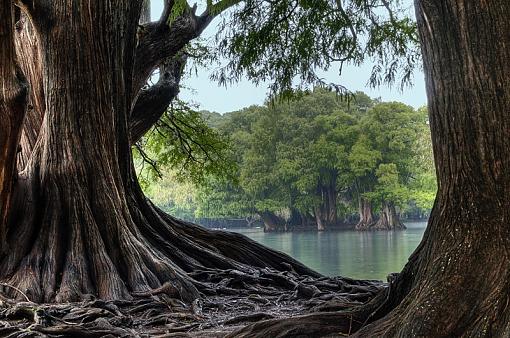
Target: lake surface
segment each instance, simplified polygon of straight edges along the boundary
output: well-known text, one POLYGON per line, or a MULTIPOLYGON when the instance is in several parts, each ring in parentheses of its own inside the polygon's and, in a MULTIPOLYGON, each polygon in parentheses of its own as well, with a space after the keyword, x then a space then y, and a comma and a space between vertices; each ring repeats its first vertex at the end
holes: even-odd
POLYGON ((406 222, 407 230, 399 231, 360 232, 356 231, 336 231, 316 232, 312 231, 302 232, 272 233, 264 233, 262 228, 248 229, 234 229, 230 230, 241 233, 267 246, 286 253, 319 272, 325 275, 334 276, 338 275, 360 279, 377 279, 386 281, 386 276, 393 272, 400 272, 411 254, 421 241, 427 222, 406 222))

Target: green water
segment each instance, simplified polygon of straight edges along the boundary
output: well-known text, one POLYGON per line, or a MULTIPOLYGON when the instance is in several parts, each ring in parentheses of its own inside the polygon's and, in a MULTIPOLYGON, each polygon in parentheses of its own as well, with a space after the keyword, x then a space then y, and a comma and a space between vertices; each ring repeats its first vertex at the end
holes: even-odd
POLYGON ((329 231, 320 233, 314 232, 264 233, 261 228, 253 229, 238 229, 232 230, 241 233, 267 246, 286 253, 322 274, 334 276, 338 275, 361 279, 373 279, 386 280, 386 276, 392 272, 399 272, 421 240, 426 226, 426 222, 405 223, 408 227, 406 231, 386 232, 329 231))

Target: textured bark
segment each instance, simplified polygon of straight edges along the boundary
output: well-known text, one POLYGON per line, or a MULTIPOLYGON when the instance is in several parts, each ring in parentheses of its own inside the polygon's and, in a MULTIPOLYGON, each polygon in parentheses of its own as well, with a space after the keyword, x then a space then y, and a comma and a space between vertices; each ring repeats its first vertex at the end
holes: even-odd
MULTIPOLYGON (((178 300, 170 298, 162 299, 161 294, 168 284, 150 292, 150 298, 138 293, 137 298, 131 301, 121 300, 92 300, 76 304, 36 304, 28 302, 13 302, 5 298, 0 305, 0 316, 2 320, 0 335, 11 337, 26 337, 29 330, 29 336, 70 337, 163 337, 171 336, 196 337, 223 337, 243 325, 267 319, 272 319, 314 311, 321 315, 307 315, 315 323, 319 322, 323 324, 323 332, 338 332, 349 326, 354 329, 360 325, 355 318, 338 318, 337 314, 328 312, 357 305, 373 297, 383 286, 372 281, 346 281, 339 277, 324 277, 319 280, 304 276, 299 276, 293 272, 277 272, 262 269, 254 272, 261 275, 243 273, 236 270, 227 270, 216 273, 212 271, 198 271, 192 274, 196 279, 199 275, 204 280, 211 277, 214 282, 202 282, 212 287, 206 291, 210 296, 206 301, 198 300, 190 307, 178 300), (347 297, 344 291, 347 287, 353 290, 347 297), (296 290, 289 289, 287 285, 295 285, 296 290), (252 281, 260 281, 262 285, 254 285, 252 281), (324 303, 324 298, 331 299, 324 303), (248 284, 251 290, 246 290, 248 284)), ((307 320, 296 321, 279 335, 307 329, 307 320)), ((268 333, 269 338, 277 335, 268 333)))
POLYGON ((400 221, 400 218, 393 203, 385 201, 384 200, 383 204, 379 219, 371 229, 378 230, 401 230, 406 229, 405 225, 400 221))
POLYGON ((30 89, 28 99, 26 116, 24 122, 22 135, 20 143, 20 151, 18 155, 18 171, 23 170, 27 165, 36 142, 42 123, 45 111, 45 98, 43 84, 42 67, 40 49, 37 35, 32 24, 29 19, 24 13, 20 13, 20 18, 16 23, 16 33, 15 38, 17 59, 22 72, 30 85, 30 89))
MULTIPOLYGON (((189 277, 188 272, 203 271, 209 277, 225 269, 254 275, 254 269, 292 270, 298 274, 319 275, 291 258, 266 248, 240 235, 206 230, 194 225, 180 222, 164 214, 152 206, 143 195, 135 177, 130 151, 130 116, 139 117, 138 111, 130 112, 136 97, 132 83, 136 33, 140 4, 129 1, 115 1, 115 7, 110 3, 69 2, 47 3, 34 12, 26 12, 29 16, 45 15, 32 20, 37 36, 45 97, 45 115, 25 169, 19 176, 15 186, 13 203, 4 202, 4 195, 10 198, 10 184, 15 176, 15 152, 22 124, 2 119, 2 137, 12 131, 17 134, 6 140, 1 149, 10 151, 2 166, 2 207, 9 211, 6 227, 7 242, 17 244, 0 257, 0 281, 9 285, 8 295, 37 302, 68 302, 98 297, 104 299, 130 299, 138 295, 151 295, 154 291, 190 304, 204 292, 211 293, 211 288, 198 279, 189 277)), ((3 89, 2 102, 19 104, 22 90, 15 95, 3 89)), ((11 61, 10 70, 2 79, 11 79, 12 88, 20 88, 11 61)), ((8 106, 6 117, 22 118, 17 109, 8 106)), ((13 60, 14 48, 10 48, 11 54, 0 60, 13 60)))
POLYGON ((510 257, 508 251, 510 240, 508 225, 510 221, 510 170, 510 145, 508 137, 510 130, 510 84, 506 75, 510 70, 510 34, 505 33, 510 30, 510 3, 505 0, 486 1, 460 0, 422 1, 416 1, 417 20, 421 38, 434 152, 438 178, 438 195, 422 242, 402 272, 392 284, 385 310, 394 309, 387 315, 358 332, 359 337, 375 336, 396 337, 423 336, 506 337, 510 335, 510 312, 507 305, 509 297, 510 257))
MULTIPOLYGON (((171 82, 163 75, 160 85, 172 84, 156 95, 158 87, 139 92, 140 73, 134 73, 143 39, 137 31, 142 1, 44 1, 40 0, 25 7, 16 40, 16 51, 28 80, 35 82, 29 97, 29 123, 23 124, 27 89, 15 60, 13 11, 9 1, 0 4, 0 129, 0 200, 2 228, 2 251, 0 255, 0 319, 16 321, 10 326, 2 324, 0 334, 12 335, 85 336, 128 335, 160 322, 165 324, 177 317, 176 310, 183 309, 190 318, 204 321, 199 315, 201 298, 207 295, 215 297, 203 307, 209 309, 209 324, 216 323, 217 307, 239 304, 241 298, 257 294, 266 296, 265 307, 277 309, 290 304, 300 304, 293 311, 303 311, 323 302, 323 298, 352 305, 368 301, 383 287, 380 283, 324 277, 286 255, 267 248, 239 234, 210 231, 195 225, 176 220, 157 209, 145 198, 136 179, 131 156, 131 143, 147 129, 172 97, 182 66, 170 68, 178 71, 171 82), (25 151, 20 160, 20 172, 16 171, 16 154, 23 126, 25 151), (65 303, 74 301, 84 302, 64 305, 37 305, 36 302, 65 303), (351 298, 343 291, 356 289, 351 298), (166 312, 151 320, 155 311, 166 312), (16 303, 8 298, 27 301, 16 303)), ((222 326, 272 317, 253 315, 223 320, 222 326)), ((161 66, 161 58, 175 60, 174 56, 159 52, 148 69, 161 66)), ((188 331, 190 325, 177 328, 164 327, 164 332, 188 331)), ((208 21, 208 16, 198 18, 191 12, 186 14, 197 22, 208 21)), ((257 309, 256 301, 247 299, 243 302, 257 309)), ((190 37, 198 34, 203 27, 199 25, 190 37)), ((176 34, 178 25, 168 29, 176 34)))
MULTIPOLYGON (((129 118, 138 90, 133 90, 143 77, 132 72, 135 63, 136 29, 142 2, 118 1, 112 2, 55 2, 37 1, 29 10, 38 35, 46 110, 40 131, 26 168, 16 181, 16 154, 22 124, 13 122, 23 120, 25 91, 22 78, 15 67, 12 9, 9 1, 0 2, 0 78, 2 82, 0 100, 0 208, 6 242, 17 244, 0 254, 0 280, 13 288, 7 294, 21 299, 24 293, 32 301, 65 301, 89 299, 91 294, 106 299, 129 299, 135 297, 167 296, 190 304, 203 293, 214 294, 212 286, 222 274, 230 276, 224 283, 241 284, 246 296, 251 291, 250 282, 265 283, 285 289, 313 297, 322 293, 321 289, 304 284, 310 275, 317 284, 322 280, 319 275, 285 255, 266 248, 238 234, 210 231, 172 218, 153 207, 143 195, 136 181, 130 154, 129 118), (273 271, 292 271, 292 278, 273 271)), ((392 276, 389 289, 382 292, 366 306, 336 305, 340 312, 299 317, 284 321, 264 321, 233 336, 321 335, 329 333, 349 334, 358 329, 357 335, 362 337, 457 336, 510 336, 509 286, 510 204, 510 142, 510 83, 506 77, 510 70, 510 20, 510 4, 505 0, 432 0, 417 2, 417 13, 424 58, 433 142, 439 185, 438 195, 424 239, 400 275, 392 276)), ((334 287, 351 292, 360 286, 342 279, 334 287)), ((84 333, 67 326, 65 334, 77 336, 84 333)), ((365 291, 363 301, 373 296, 365 291)))
POLYGON ((78 300, 85 294, 95 294, 103 298, 124 298, 129 296, 129 290, 146 289, 157 285, 155 274, 150 274, 144 260, 157 258, 154 254, 144 249, 138 240, 125 198, 125 183, 130 176, 127 116, 132 98, 130 82, 133 56, 135 31, 139 8, 123 3, 110 7, 106 4, 91 6, 85 4, 53 3, 44 8, 46 17, 35 20, 40 38, 46 107, 45 117, 28 165, 18 181, 16 205, 10 219, 8 236, 11 240, 18 239, 18 247, 2 259, 2 279, 23 290, 34 301, 65 301, 78 300), (98 25, 89 25, 94 21, 100 21, 98 25), (127 40, 122 34, 133 37, 127 40), (110 249, 105 243, 113 244, 110 249))
MULTIPOLYGON (((211 231, 173 219, 152 206, 142 193, 135 176, 130 149, 133 136, 138 137, 157 107, 161 111, 171 98, 166 87, 162 95, 149 95, 150 88, 139 95, 131 90, 138 74, 133 73, 141 2, 122 1, 94 3, 84 2, 41 2, 36 5, 24 8, 26 21, 18 22, 17 51, 29 80, 42 83, 42 90, 37 83, 29 97, 35 108, 32 113, 43 121, 28 130, 36 141, 30 140, 23 172, 16 173, 16 153, 23 123, 26 88, 15 64, 14 33, 11 3, 3 2, 0 41, 1 92, 0 174, 3 242, 16 244, 9 248, 3 243, 0 258, 0 282, 8 286, 7 295, 36 302, 68 302, 98 297, 104 299, 129 299, 143 295, 163 294, 190 304, 203 293, 215 292, 200 276, 208 279, 227 270, 253 275, 258 269, 289 270, 298 275, 320 276, 286 255, 270 250, 240 235, 211 231), (152 110, 139 109, 142 98, 152 110), (34 56, 35 66, 29 64, 29 55, 34 56), (197 277, 190 277, 188 273, 202 271, 197 277)), ((171 81, 162 75, 161 86, 170 81, 174 88, 182 70, 182 63, 170 68, 175 76, 171 81)), ((288 282, 279 286, 288 290, 297 284, 288 282)))
MULTIPOLYGON (((349 334, 357 330, 354 337, 510 337, 510 310, 508 306, 510 295, 510 256, 508 249, 510 242, 509 224, 510 220, 510 141, 510 82, 507 78, 510 68, 510 20, 510 2, 503 0, 415 0, 416 9, 423 54, 433 145, 438 181, 438 193, 424 238, 401 273, 390 276, 390 287, 366 305, 352 311, 337 312, 337 320, 345 323, 345 318, 354 318, 355 327, 352 331, 342 327, 335 329, 336 333, 349 334), (370 307, 372 312, 363 312, 370 307)), ((298 324, 302 331, 295 329, 288 336, 298 337, 301 331, 308 336, 321 336, 326 325, 317 318, 296 317, 290 320, 261 322, 236 333, 236 336, 254 337, 275 336, 289 328, 288 323, 298 324)))
POLYGON ((14 42, 14 8, 10 1, 3 1, 0 5, 0 54, 0 176, 0 243, 2 252, 6 250, 6 241, 7 223, 8 212, 11 206, 13 185, 17 176, 16 169, 16 157, 24 119, 27 90, 26 83, 19 70, 16 61, 14 42))
POLYGON ((373 226, 375 223, 373 214, 372 209, 372 203, 368 200, 360 196, 359 201, 359 222, 356 224, 355 229, 358 230, 370 230, 373 226))

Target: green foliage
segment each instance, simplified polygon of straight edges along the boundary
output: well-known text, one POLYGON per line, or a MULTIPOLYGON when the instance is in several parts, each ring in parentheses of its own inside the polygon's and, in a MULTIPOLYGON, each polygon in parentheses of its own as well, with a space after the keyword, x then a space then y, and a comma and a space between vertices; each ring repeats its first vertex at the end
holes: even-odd
POLYGON ((376 168, 378 163, 382 160, 382 154, 377 150, 372 148, 369 139, 365 134, 361 134, 355 144, 353 145, 349 154, 349 158, 350 168, 352 173, 355 177, 360 178, 368 176, 373 173, 376 168))
POLYGON ((168 17, 168 24, 172 24, 175 20, 181 16, 185 11, 190 9, 190 7, 187 0, 174 0, 173 3, 172 11, 168 17))
POLYGON ((428 113, 426 107, 418 109, 419 120, 423 122, 419 124, 418 136, 416 140, 417 153, 414 159, 414 166, 415 170, 413 174, 414 179, 409 183, 410 192, 414 207, 410 212, 428 213, 432 208, 434 202, 437 189, 436 176, 433 158, 432 147, 432 142, 430 132, 428 126, 428 113))
MULTIPOLYGON (((236 165, 232 158, 232 149, 228 138, 222 135, 215 129, 209 126, 200 113, 196 111, 182 101, 175 101, 153 128, 147 133, 137 145, 134 152, 135 160, 139 165, 139 177, 146 185, 162 176, 158 168, 171 168, 174 178, 182 182, 190 182, 196 185, 200 185, 210 176, 235 180, 236 165)), ((212 118, 212 114, 207 118, 212 118)))
POLYGON ((375 104, 360 121, 360 137, 350 153, 351 166, 356 182, 357 193, 363 195, 369 199, 380 202, 385 201, 392 202, 397 205, 403 205, 408 199, 408 194, 404 186, 411 182, 413 170, 415 171, 415 158, 418 154, 419 150, 417 142, 420 129, 424 121, 420 121, 420 115, 413 108, 397 102, 375 104))
POLYGON ((241 217, 253 215, 254 213, 253 203, 237 184, 223 180, 219 180, 211 177, 206 183, 200 186, 200 188, 195 190, 195 194, 197 202, 197 206, 194 216, 198 218, 218 218, 241 217))
MULTIPOLYGON (((362 93, 357 93, 354 100, 348 102, 325 88, 316 88, 311 94, 302 96, 300 100, 275 103, 269 103, 265 106, 252 106, 239 111, 222 115, 202 111, 200 121, 214 127, 214 136, 231 140, 230 148, 223 148, 223 157, 237 165, 227 165, 234 180, 221 175, 225 167, 211 168, 201 173, 200 180, 192 180, 195 184, 190 199, 173 199, 173 204, 166 202, 167 206, 186 216, 217 218, 226 217, 244 217, 258 213, 270 212, 282 215, 298 212, 305 218, 313 216, 317 209, 335 208, 339 217, 347 217, 357 212, 357 199, 362 196, 373 201, 374 205, 390 202, 404 210, 415 213, 426 214, 430 208, 435 194, 435 182, 426 113, 423 109, 417 110, 400 103, 383 103, 371 99, 362 93), (327 199, 331 194, 335 200, 334 206, 327 199)), ((185 156, 178 154, 167 157, 169 161, 163 163, 172 167, 172 180, 184 177, 176 165, 184 163, 185 156)), ((166 151, 175 151, 179 148, 165 150, 166 144, 160 144, 161 140, 152 140, 148 143, 154 153, 166 156, 166 151)), ((182 190, 175 189, 180 196, 190 196, 182 190)), ((151 196, 163 193, 155 190, 151 196)), ((167 188, 175 183, 164 183, 167 188)))
MULTIPOLYGON (((227 65, 215 74, 214 78, 223 83, 233 82, 245 76, 256 83, 269 80, 271 94, 284 94, 292 92, 294 88, 303 89, 310 85, 326 85, 316 70, 326 70, 335 65, 341 70, 343 63, 358 65, 367 60, 372 60, 375 64, 369 81, 375 86, 385 83, 391 84, 399 80, 403 86, 411 81, 413 69, 420 63, 416 25, 400 1, 377 0, 373 1, 357 0, 283 0, 277 1, 255 0, 239 1, 240 3, 228 18, 224 20, 217 38, 220 42, 219 49, 220 55, 229 60, 227 65)), ((340 92, 347 90, 340 85, 330 84, 331 87, 340 92)))
POLYGON ((412 174, 420 169, 415 164, 414 158, 420 150, 417 141, 418 131, 428 130, 423 118, 410 107, 397 103, 381 103, 372 100, 362 93, 357 93, 356 100, 350 102, 344 101, 329 91, 318 88, 310 95, 304 95, 300 100, 273 104, 263 107, 252 107, 224 116, 227 121, 223 126, 230 134, 235 146, 236 157, 239 165, 240 189, 246 195, 245 200, 252 201, 251 210, 279 212, 295 209, 304 214, 312 214, 314 208, 324 203, 323 193, 333 184, 339 199, 351 201, 351 208, 341 203, 337 207, 339 214, 352 212, 356 203, 355 198, 362 195, 379 202, 387 200, 403 207, 412 196, 409 186, 412 181, 412 174))
POLYGON ((421 64, 416 24, 410 10, 403 0, 281 0, 277 1, 257 0, 207 0, 199 2, 201 6, 186 0, 175 0, 167 22, 170 26, 180 19, 189 20, 189 15, 194 15, 198 7, 205 5, 206 9, 197 19, 208 19, 222 15, 216 36, 207 47, 203 41, 188 48, 201 50, 193 61, 206 65, 214 61, 220 64, 212 77, 222 85, 235 82, 242 78, 247 78, 256 83, 269 82, 270 97, 288 97, 302 90, 324 85, 342 94, 349 93, 348 89, 337 83, 328 83, 320 76, 320 72, 336 67, 341 75, 344 64, 359 65, 368 60, 374 64, 369 80, 373 86, 398 83, 402 86, 412 83, 413 70, 421 64))
MULTIPOLYGON (((334 208, 346 213, 361 195, 376 201, 389 200, 402 206, 414 195, 417 208, 429 206, 427 196, 432 195, 429 148, 426 137, 428 130, 422 113, 400 103, 381 103, 357 92, 352 101, 342 101, 337 94, 350 94, 342 85, 326 83, 316 72, 334 67, 341 69, 344 63, 358 65, 367 60, 375 63, 369 82, 375 86, 385 83, 392 84, 398 81, 403 85, 410 83, 414 67, 420 63, 416 27, 402 1, 368 0, 206 0, 206 15, 216 16, 226 11, 217 36, 215 48, 206 48, 203 41, 187 46, 186 51, 198 63, 207 64, 213 61, 228 60, 212 77, 224 85, 246 77, 256 83, 268 81, 271 99, 265 106, 248 108, 222 116, 208 112, 197 112, 181 103, 169 111, 137 148, 139 163, 153 163, 142 170, 149 183, 157 174, 157 165, 171 169, 175 180, 192 182, 196 188, 197 215, 240 215, 264 211, 278 212, 299 210, 303 215, 312 214, 318 208, 331 208, 331 199, 340 201, 334 208), (300 100, 286 101, 291 96, 300 100)), ((186 0, 176 0, 169 21, 170 25, 196 11, 186 0)))
POLYGON ((170 214, 177 217, 190 220, 194 219, 199 202, 196 195, 196 188, 191 182, 179 180, 176 175, 171 169, 163 170, 162 176, 164 176, 154 184, 151 184, 146 187, 145 191, 147 195, 152 201, 154 203, 170 214))
POLYGON ((409 190, 401 183, 400 174, 395 163, 386 163, 388 164, 381 163, 376 170, 377 182, 373 192, 366 195, 372 195, 370 199, 377 200, 382 203, 383 201, 391 202, 395 205, 402 207, 410 198, 409 190))

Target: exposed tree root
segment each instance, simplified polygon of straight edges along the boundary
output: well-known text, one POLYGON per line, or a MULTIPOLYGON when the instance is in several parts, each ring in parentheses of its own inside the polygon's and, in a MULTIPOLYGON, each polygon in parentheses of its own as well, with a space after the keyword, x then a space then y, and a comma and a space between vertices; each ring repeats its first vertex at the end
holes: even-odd
POLYGON ((267 334, 271 337, 292 335, 297 332, 306 336, 320 325, 322 333, 345 332, 359 328, 360 320, 354 309, 372 299, 385 288, 383 284, 371 281, 357 281, 337 278, 301 276, 293 272, 280 272, 268 268, 260 270, 258 276, 249 276, 235 270, 197 272, 192 276, 203 283, 202 291, 210 296, 199 298, 191 304, 186 304, 179 299, 168 296, 163 287, 130 300, 104 300, 94 299, 77 303, 51 304, 38 304, 31 302, 17 302, 4 298, 0 304, 0 336, 13 337, 133 337, 222 337, 233 332, 232 336, 252 337, 267 334), (279 322, 274 320, 297 315, 305 315, 279 322), (241 331, 234 332, 251 323, 258 323, 241 331), (323 311, 344 310, 344 314, 323 311), (217 280, 213 285, 210 280, 217 280))
MULTIPOLYGON (((350 309, 368 302, 386 287, 380 282, 324 277, 288 256, 268 248, 240 234, 210 230, 175 219, 156 208, 145 198, 137 185, 131 189, 123 208, 99 182, 93 188, 108 199, 92 200, 87 197, 91 188, 74 176, 66 176, 64 187, 72 185, 74 191, 56 188, 51 178, 35 195, 31 189, 40 174, 34 171, 21 178, 18 193, 17 210, 24 210, 12 214, 12 226, 8 234, 12 244, 17 237, 17 245, 0 259, 0 280, 3 284, 0 312, 0 336, 21 337, 102 337, 108 335, 115 337, 191 335, 196 336, 223 336, 249 324, 320 312, 350 309), (104 210, 123 210, 110 214, 104 210)), ((309 324, 318 323, 312 314, 309 324)))
MULTIPOLYGON (((240 234, 210 230, 175 219, 155 207, 146 199, 135 180, 128 187, 110 182, 116 176, 102 166, 93 178, 85 175, 89 164, 83 161, 65 162, 53 162, 56 168, 44 169, 36 164, 43 160, 31 163, 19 177, 7 234, 8 243, 15 243, 0 258, 0 283, 5 284, 0 292, 0 336, 19 337, 102 337, 161 336, 184 335, 223 336, 248 324, 308 314, 312 312, 354 308, 373 299, 385 286, 380 282, 324 277, 285 254, 272 250, 240 234)), ((41 147, 36 147, 32 156, 44 158, 41 147)))

